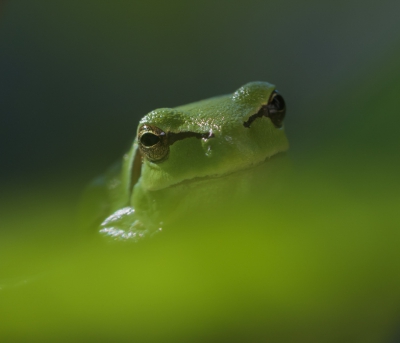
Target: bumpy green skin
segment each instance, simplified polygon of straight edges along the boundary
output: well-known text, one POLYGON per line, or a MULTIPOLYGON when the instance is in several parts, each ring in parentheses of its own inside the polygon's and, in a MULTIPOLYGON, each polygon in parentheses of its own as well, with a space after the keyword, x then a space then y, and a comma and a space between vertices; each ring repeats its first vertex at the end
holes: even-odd
POLYGON ((217 97, 174 108, 163 108, 152 111, 140 120, 138 129, 144 125, 155 126, 166 132, 181 132, 212 133, 213 138, 200 138, 192 137, 177 141, 171 145, 168 158, 160 163, 153 163, 143 156, 140 177, 133 186, 132 181, 133 165, 135 157, 139 150, 136 138, 131 149, 124 157, 121 169, 115 168, 104 177, 96 180, 87 193, 96 194, 87 196, 86 203, 91 203, 92 218, 103 219, 107 216, 112 215, 100 227, 103 233, 118 239, 138 239, 138 232, 145 234, 158 228, 157 207, 153 195, 173 187, 176 194, 177 185, 195 180, 220 177, 257 165, 273 155, 288 150, 288 142, 283 129, 275 127, 268 117, 257 118, 248 129, 243 124, 252 115, 258 112, 261 107, 267 103, 275 89, 274 85, 264 82, 253 82, 245 85, 232 94, 217 97), (118 212, 122 207, 126 210, 118 212))

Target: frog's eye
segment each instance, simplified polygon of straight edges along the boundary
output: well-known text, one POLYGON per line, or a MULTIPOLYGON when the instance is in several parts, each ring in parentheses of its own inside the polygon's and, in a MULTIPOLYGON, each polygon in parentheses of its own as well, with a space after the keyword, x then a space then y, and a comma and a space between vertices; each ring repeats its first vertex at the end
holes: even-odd
POLYGON ((152 162, 157 163, 161 162, 167 158, 169 153, 169 146, 166 133, 157 127, 148 125, 143 125, 139 130, 138 137, 139 147, 142 153, 148 160, 152 162))
POLYGON ((271 110, 280 111, 284 111, 285 109, 285 102, 283 98, 280 94, 275 91, 274 91, 269 102, 269 106, 271 110))
POLYGON ((267 117, 268 116, 271 120, 274 125, 279 128, 282 127, 282 123, 285 116, 286 111, 286 107, 285 102, 282 96, 276 91, 274 91, 271 96, 269 101, 267 105, 268 113, 267 117))
POLYGON ((160 140, 159 136, 156 135, 152 133, 145 133, 141 136, 140 140, 141 144, 146 147, 150 147, 158 143, 160 140))
POLYGON ((268 117, 274 125, 275 127, 280 128, 282 127, 283 120, 285 116, 286 111, 286 107, 285 102, 282 96, 276 91, 274 91, 271 96, 267 104, 262 106, 257 113, 251 115, 247 121, 242 124, 247 128, 250 128, 252 122, 258 118, 264 117, 268 117))

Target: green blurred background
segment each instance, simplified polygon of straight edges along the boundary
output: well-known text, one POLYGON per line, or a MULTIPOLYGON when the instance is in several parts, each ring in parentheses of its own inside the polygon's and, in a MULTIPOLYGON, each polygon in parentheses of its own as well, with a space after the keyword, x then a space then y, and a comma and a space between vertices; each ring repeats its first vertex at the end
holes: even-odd
POLYGON ((2 256, 0 335, 9 341, 91 339, 101 340, 173 341, 394 342, 400 307, 399 208, 400 36, 399 1, 198 1, 46 1, 14 0, 0 3, 0 231, 2 256), (233 224, 229 238, 222 232, 201 234, 205 225, 191 228, 196 234, 178 235, 133 247, 82 246, 79 230, 72 223, 81 190, 90 179, 105 169, 128 149, 135 135, 137 122, 144 114, 158 107, 172 107, 220 94, 229 93, 252 80, 270 81, 284 95, 288 108, 285 128, 291 145, 290 155, 295 173, 294 180, 269 206, 279 214, 265 221, 276 230, 256 231, 250 238, 241 236, 243 226, 233 224), (259 263, 270 271, 262 275, 259 263), (48 269, 54 274, 45 281, 48 269))

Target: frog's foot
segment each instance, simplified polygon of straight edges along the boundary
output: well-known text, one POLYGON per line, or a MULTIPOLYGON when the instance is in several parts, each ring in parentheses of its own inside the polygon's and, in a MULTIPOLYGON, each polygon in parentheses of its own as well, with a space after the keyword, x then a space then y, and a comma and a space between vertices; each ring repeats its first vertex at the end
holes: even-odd
POLYGON ((127 241, 136 242, 150 235, 149 230, 145 228, 143 224, 136 218, 135 211, 132 207, 125 207, 115 212, 104 220, 101 224, 99 230, 100 234, 108 238, 119 241, 127 241))

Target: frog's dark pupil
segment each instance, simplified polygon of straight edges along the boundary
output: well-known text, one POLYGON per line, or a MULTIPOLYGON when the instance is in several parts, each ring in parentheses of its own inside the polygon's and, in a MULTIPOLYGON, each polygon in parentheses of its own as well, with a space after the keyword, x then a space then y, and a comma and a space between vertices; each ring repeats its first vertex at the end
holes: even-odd
POLYGON ((258 119, 256 118, 266 117, 270 118, 275 127, 280 128, 282 127, 283 120, 285 116, 286 108, 285 102, 282 96, 275 91, 274 91, 270 99, 270 102, 262 106, 258 112, 250 116, 248 120, 243 123, 244 127, 249 128, 254 120, 258 119))
POLYGON ((152 146, 156 144, 160 141, 160 137, 154 134, 150 133, 146 133, 142 135, 140 139, 141 143, 145 146, 148 147, 152 146))
POLYGON ((272 101, 270 105, 270 109, 274 109, 277 111, 281 111, 285 109, 285 104, 284 100, 282 96, 278 94, 275 94, 272 101))

